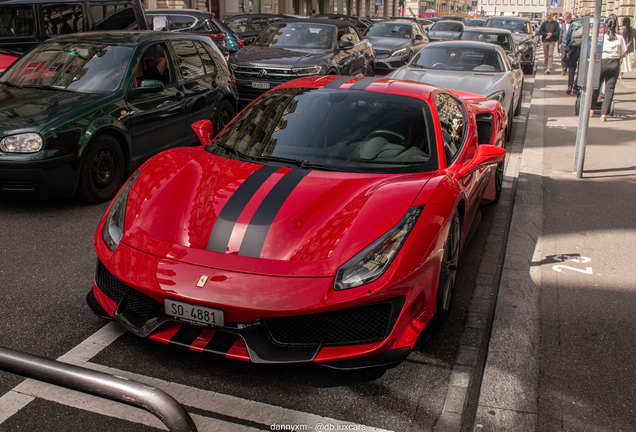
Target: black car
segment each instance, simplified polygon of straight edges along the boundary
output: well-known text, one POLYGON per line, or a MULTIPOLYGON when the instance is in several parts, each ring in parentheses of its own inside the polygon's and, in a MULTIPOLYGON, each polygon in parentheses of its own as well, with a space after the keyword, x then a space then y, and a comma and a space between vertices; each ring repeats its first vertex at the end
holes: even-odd
POLYGON ((312 18, 321 19, 344 20, 348 21, 353 24, 356 29, 361 36, 364 32, 369 28, 369 25, 359 18, 359 17, 341 14, 321 14, 312 18))
POLYGON ((509 58, 521 64, 521 54, 518 48, 518 44, 514 40, 513 34, 508 30, 503 29, 483 28, 476 27, 465 29, 461 36, 460 40, 473 41, 477 41, 495 44, 501 46, 507 54, 509 58))
POLYGON ((429 40, 422 30, 418 22, 400 21, 386 21, 374 24, 365 34, 365 36, 373 46, 376 58, 376 71, 379 73, 388 73, 408 63, 415 53, 428 44, 429 40))
POLYGON ((466 28, 483 27, 485 26, 486 20, 487 19, 477 18, 473 18, 475 19, 470 19, 468 20, 464 23, 466 28))
POLYGON ((271 24, 249 45, 230 57, 229 63, 235 74, 240 102, 250 102, 272 88, 291 79, 319 75, 358 75, 375 76, 375 59, 372 46, 367 40, 361 40, 351 22, 340 20, 310 19, 277 21, 271 24))
POLYGON ((246 14, 236 15, 225 21, 225 24, 238 36, 242 39, 245 44, 250 44, 271 22, 287 19, 293 19, 296 18, 290 15, 265 13, 263 14, 246 14))
POLYGON ((521 64, 525 73, 530 74, 533 72, 536 52, 536 41, 534 37, 534 33, 529 19, 521 17, 490 17, 486 23, 485 27, 506 29, 511 31, 521 53, 521 64))
POLYGON ((458 21, 452 20, 442 20, 434 23, 429 29, 427 34, 431 42, 437 41, 454 40, 458 40, 465 28, 463 23, 458 21))
POLYGON ((209 13, 188 9, 158 9, 154 10, 145 10, 149 29, 160 31, 166 29, 170 31, 194 33, 210 37, 219 48, 226 58, 229 56, 229 51, 225 41, 226 35, 224 30, 213 19, 214 15, 209 13))

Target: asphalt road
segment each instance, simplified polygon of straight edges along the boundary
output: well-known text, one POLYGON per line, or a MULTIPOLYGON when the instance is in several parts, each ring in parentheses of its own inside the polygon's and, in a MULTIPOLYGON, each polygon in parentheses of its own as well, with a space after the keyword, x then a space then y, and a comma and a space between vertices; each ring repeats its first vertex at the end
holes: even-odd
MULTIPOLYGON (((381 429, 401 431, 431 431, 443 408, 487 236, 495 216, 495 206, 483 206, 480 226, 461 256, 455 299, 450 317, 445 324, 435 329, 424 345, 399 366, 382 374, 368 371, 342 372, 310 365, 257 365, 198 353, 174 346, 167 346, 126 333, 109 341, 82 342, 109 323, 94 316, 86 304, 85 297, 91 287, 96 258, 92 245, 94 230, 107 205, 85 205, 74 200, 30 201, 0 199, 0 346, 55 360, 79 345, 77 350, 99 348, 78 363, 141 380, 149 379, 151 384, 174 389, 187 400, 186 407, 192 414, 209 422, 208 430, 272 430, 273 425, 308 425, 308 430, 319 430, 318 424, 337 424, 339 420, 381 429)), ((94 431, 158 430, 162 424, 139 410, 42 385, 29 386, 22 377, 0 371, 0 431, 75 431, 90 428, 94 431)))

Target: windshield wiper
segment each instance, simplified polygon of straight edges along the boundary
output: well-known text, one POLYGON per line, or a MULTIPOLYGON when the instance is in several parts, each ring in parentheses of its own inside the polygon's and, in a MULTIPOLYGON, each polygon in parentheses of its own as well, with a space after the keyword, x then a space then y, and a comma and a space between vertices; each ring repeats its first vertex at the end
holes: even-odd
POLYGON ((10 87, 21 89, 23 88, 23 86, 15 84, 10 83, 6 81, 1 83, 10 87))
POLYGON ((234 153, 239 159, 248 160, 253 160, 253 158, 244 153, 239 151, 235 148, 231 146, 224 143, 218 142, 217 142, 213 144, 215 144, 220 147, 224 149, 228 150, 234 153))
POLYGON ((46 85, 25 85, 21 87, 24 88, 29 88, 38 89, 49 90, 62 91, 69 92, 73 92, 75 91, 64 88, 61 88, 56 86, 46 85))
POLYGON ((322 164, 309 163, 309 161, 301 159, 296 159, 272 156, 257 156, 253 158, 258 161, 265 161, 287 163, 295 165, 300 168, 309 169, 315 169, 328 171, 357 172, 363 172, 356 169, 332 165, 322 164))

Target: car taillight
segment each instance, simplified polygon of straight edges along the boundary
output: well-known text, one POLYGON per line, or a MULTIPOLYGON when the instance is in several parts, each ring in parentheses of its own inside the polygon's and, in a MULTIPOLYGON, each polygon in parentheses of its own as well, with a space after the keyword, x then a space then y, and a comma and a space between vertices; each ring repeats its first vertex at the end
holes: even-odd
POLYGON ((223 33, 211 33, 207 35, 212 38, 216 41, 221 41, 225 39, 226 35, 223 33))
POLYGON ((245 47, 245 44, 241 39, 237 39, 237 41, 240 45, 241 47, 245 47))

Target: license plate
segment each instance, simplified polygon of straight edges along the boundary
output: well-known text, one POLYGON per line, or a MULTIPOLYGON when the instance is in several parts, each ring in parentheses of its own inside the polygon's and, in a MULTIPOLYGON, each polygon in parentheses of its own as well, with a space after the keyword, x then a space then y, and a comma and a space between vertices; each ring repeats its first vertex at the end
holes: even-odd
POLYGON ((165 302, 165 314, 178 318, 181 320, 193 323, 199 325, 207 325, 224 326, 224 315, 223 311, 214 309, 166 299, 165 302))
POLYGON ((252 88, 259 89, 270 89, 270 83, 254 82, 251 83, 252 88))

